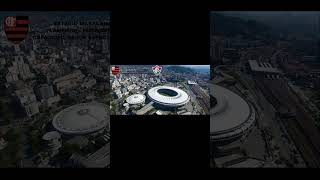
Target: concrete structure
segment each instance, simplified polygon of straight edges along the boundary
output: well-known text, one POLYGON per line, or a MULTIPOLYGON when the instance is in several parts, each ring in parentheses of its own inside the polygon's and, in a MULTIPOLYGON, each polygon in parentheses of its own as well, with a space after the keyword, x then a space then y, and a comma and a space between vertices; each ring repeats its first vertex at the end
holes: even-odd
POLYGON ((47 132, 42 138, 46 143, 48 148, 49 148, 50 153, 54 154, 58 153, 58 152, 62 145, 61 135, 56 131, 50 131, 52 132, 47 132))
POLYGON ((36 90, 37 96, 38 94, 39 99, 47 99, 54 96, 54 91, 52 86, 47 84, 41 84, 43 85, 39 85, 36 90))
POLYGON ((53 85, 54 83, 58 91, 62 94, 66 93, 69 90, 73 88, 75 88, 79 86, 83 79, 85 77, 80 70, 78 70, 74 72, 65 76, 58 78, 53 81, 53 85))
POLYGON ((93 87, 95 84, 96 86, 96 79, 92 78, 85 78, 83 83, 81 85, 82 88, 86 88, 89 89, 93 87))
POLYGON ((46 100, 46 104, 49 108, 50 107, 53 105, 58 103, 61 99, 60 95, 55 96, 51 97, 46 100))
POLYGON ((53 119, 52 123, 55 129, 60 132, 66 134, 86 134, 93 133, 100 130, 109 125, 110 118, 108 110, 109 108, 105 105, 101 103, 83 103, 81 104, 77 104, 73 106, 67 108, 58 113, 53 119))
POLYGON ((135 113, 138 115, 143 115, 150 111, 154 109, 153 105, 154 103, 155 102, 151 102, 149 103, 135 113))
POLYGON ((141 94, 136 94, 129 96, 126 100, 126 102, 130 104, 130 105, 134 105, 143 104, 145 102, 146 96, 141 94))
POLYGON ((37 99, 36 101, 36 97, 32 88, 26 88, 18 90, 15 91, 15 95, 16 95, 21 105, 24 109, 28 117, 30 117, 38 113, 39 113, 39 105, 37 99))
POLYGON ((187 93, 180 89, 174 87, 166 86, 158 86, 151 88, 147 93, 149 98, 154 102, 161 105, 171 107, 177 107, 182 106, 189 102, 190 98, 190 97, 187 93))
POLYGON ((263 62, 259 62, 255 60, 248 60, 249 65, 251 69, 253 72, 268 73, 279 74, 280 72, 277 68, 273 67, 270 63, 263 62))
POLYGON ((39 113, 40 112, 39 110, 39 106, 38 102, 32 102, 32 103, 24 105, 24 107, 26 114, 30 117, 39 113))
POLYGON ((78 48, 74 46, 70 47, 70 60, 73 62, 77 61, 79 58, 78 48))
POLYGON ((70 159, 75 163, 87 168, 104 168, 109 167, 110 163, 110 142, 92 154, 85 157, 76 153, 72 155, 70 159))
POLYGON ((216 142, 222 142, 231 141, 240 137, 246 132, 248 131, 255 121, 255 111, 253 107, 241 97, 235 93, 227 89, 217 85, 213 85, 211 89, 212 98, 212 104, 210 122, 210 137, 211 141, 216 142))
POLYGON ((197 97, 199 104, 202 108, 204 110, 205 114, 210 114, 210 98, 208 94, 209 93, 204 92, 204 90, 197 84, 191 84, 193 85, 189 85, 189 86, 191 90, 197 97))
POLYGON ((24 63, 23 57, 21 56, 15 56, 15 60, 12 63, 12 67, 11 65, 8 69, 9 72, 6 74, 6 78, 7 82, 14 82, 20 79, 25 80, 35 77, 34 76, 33 72, 32 74, 31 72, 28 64, 24 63))
POLYGON ((72 138, 65 143, 67 144, 76 145, 81 149, 85 147, 89 144, 89 141, 87 137, 85 136, 76 136, 72 138))
POLYGON ((191 81, 189 80, 187 81, 188 85, 193 85, 198 84, 194 81, 191 81))
POLYGON ((8 70, 9 71, 6 76, 7 83, 8 82, 14 82, 19 80, 18 75, 20 74, 16 71, 18 70, 13 67, 9 67, 8 70))

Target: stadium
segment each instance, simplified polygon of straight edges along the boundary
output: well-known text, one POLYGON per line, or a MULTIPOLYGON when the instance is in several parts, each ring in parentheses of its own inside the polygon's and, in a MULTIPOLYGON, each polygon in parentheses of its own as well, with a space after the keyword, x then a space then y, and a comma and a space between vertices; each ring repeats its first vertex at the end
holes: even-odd
POLYGON ((180 89, 174 87, 164 86, 158 86, 151 88, 147 93, 147 95, 151 101, 152 101, 155 103, 164 107, 172 107, 170 108, 178 107, 182 106, 188 103, 190 99, 189 95, 184 91, 180 89))
POLYGON ((251 128, 255 121, 255 111, 252 105, 241 97, 235 93, 223 87, 213 84, 211 96, 211 100, 212 108, 211 106, 210 129, 210 137, 211 141, 217 144, 222 144, 231 142, 241 137, 251 128))
POLYGON ((141 94, 136 94, 129 96, 126 100, 127 103, 131 105, 135 105, 142 104, 145 102, 146 96, 141 94))
POLYGON ((55 129, 61 133, 66 134, 78 135, 81 134, 88 134, 93 133, 102 129, 108 125, 110 120, 109 116, 108 107, 101 103, 83 103, 81 104, 77 104, 67 108, 61 111, 56 115, 55 115, 53 119, 52 124, 55 129))

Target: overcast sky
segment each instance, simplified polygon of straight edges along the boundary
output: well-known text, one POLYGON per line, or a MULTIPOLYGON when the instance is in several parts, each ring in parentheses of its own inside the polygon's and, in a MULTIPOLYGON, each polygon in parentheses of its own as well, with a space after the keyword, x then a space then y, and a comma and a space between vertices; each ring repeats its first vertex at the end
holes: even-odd
POLYGON ((210 65, 178 65, 181 66, 193 68, 210 68, 210 65))

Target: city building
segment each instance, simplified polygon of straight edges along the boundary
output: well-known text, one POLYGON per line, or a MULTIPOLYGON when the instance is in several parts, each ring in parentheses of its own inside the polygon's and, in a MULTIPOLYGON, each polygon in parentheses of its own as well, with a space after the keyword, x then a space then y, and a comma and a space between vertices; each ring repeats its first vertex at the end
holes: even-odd
POLYGON ((39 110, 39 106, 38 102, 32 102, 28 104, 25 104, 24 106, 26 114, 30 117, 39 113, 40 112, 39 110))
POLYGON ((57 96, 49 97, 46 101, 47 108, 48 107, 54 106, 53 105, 58 103, 58 101, 59 103, 61 99, 60 95, 55 95, 57 96))
POLYGON ((265 62, 259 62, 255 60, 248 60, 249 65, 252 72, 256 74, 279 74, 281 73, 279 69, 274 67, 269 63, 265 62))
POLYGON ((28 116, 30 117, 34 115, 39 113, 39 105, 33 90, 32 88, 26 88, 24 89, 17 90, 16 89, 15 94, 19 101, 21 105, 24 109, 27 115, 28 116))
POLYGON ((77 166, 89 168, 105 168, 109 167, 110 163, 110 143, 108 143, 102 147, 95 152, 86 156, 81 155, 77 153, 74 153, 70 158, 73 163, 77 166))
POLYGON ((193 85, 198 84, 194 81, 191 81, 189 80, 187 81, 188 85, 193 85))
POLYGON ((12 63, 14 68, 18 70, 17 71, 21 79, 24 80, 29 79, 34 77, 34 74, 32 73, 31 72, 28 64, 24 63, 23 57, 21 56, 15 56, 15 60, 12 63))
POLYGON ((53 86, 46 84, 42 84, 40 85, 36 88, 36 92, 35 90, 37 96, 38 96, 40 100, 45 99, 47 99, 54 96, 54 93, 53 86))
POLYGON ((16 68, 12 67, 9 67, 8 70, 9 71, 6 75, 6 81, 9 83, 14 82, 19 80, 18 75, 19 74, 16 68))
POLYGON ((50 132, 46 132, 48 133, 44 134, 42 138, 45 142, 46 146, 47 147, 49 152, 51 156, 53 156, 58 153, 60 148, 62 147, 62 143, 61 136, 57 131, 52 131, 50 132))
POLYGON ((12 66, 8 67, 8 72, 6 75, 6 79, 8 83, 14 82, 20 80, 18 79, 25 80, 35 77, 34 76, 33 72, 32 74, 31 72, 28 64, 24 63, 23 57, 21 56, 15 56, 15 60, 12 62, 12 66))
POLYGON ((76 71, 72 73, 62 77, 58 78, 53 81, 53 83, 56 87, 56 88, 61 94, 65 94, 68 90, 78 87, 82 81, 84 77, 85 77, 80 70, 76 70, 76 71))
POLYGON ((73 62, 77 61, 79 58, 78 48, 74 46, 73 45, 70 49, 70 61, 73 62))
POLYGON ((84 79, 84 81, 81 85, 81 87, 88 89, 92 88, 95 84, 96 86, 96 79, 87 77, 87 78, 84 79))

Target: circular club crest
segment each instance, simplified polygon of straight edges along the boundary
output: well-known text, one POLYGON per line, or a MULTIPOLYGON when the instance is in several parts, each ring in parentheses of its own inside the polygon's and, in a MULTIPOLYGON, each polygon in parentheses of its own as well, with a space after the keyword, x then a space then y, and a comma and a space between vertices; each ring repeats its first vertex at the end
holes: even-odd
POLYGON ((156 75, 160 75, 162 70, 162 67, 157 65, 153 67, 152 66, 153 73, 156 75))
POLYGON ((14 17, 9 16, 11 17, 6 17, 5 22, 8 27, 15 27, 16 23, 16 18, 14 17))

